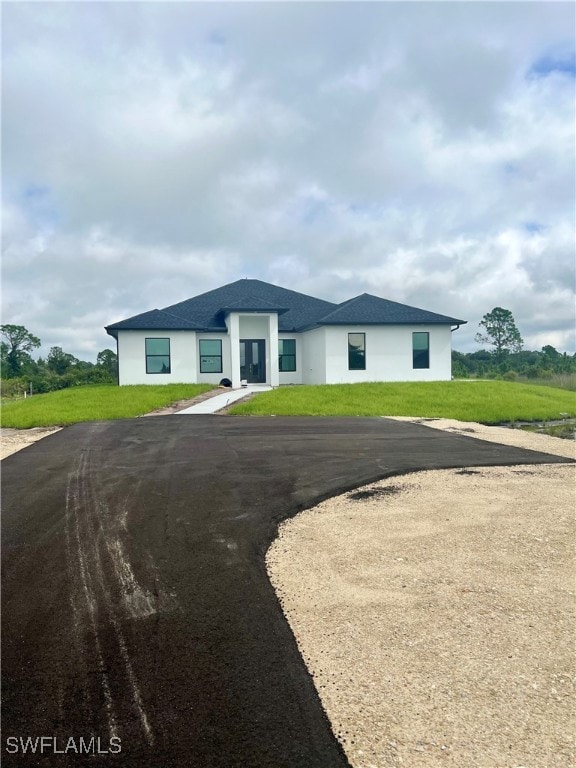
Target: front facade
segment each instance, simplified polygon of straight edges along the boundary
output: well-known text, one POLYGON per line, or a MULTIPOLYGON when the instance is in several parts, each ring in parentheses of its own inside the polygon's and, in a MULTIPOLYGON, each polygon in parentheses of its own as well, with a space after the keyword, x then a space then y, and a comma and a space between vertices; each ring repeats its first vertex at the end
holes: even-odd
POLYGON ((119 384, 200 383, 218 384, 226 377, 235 389, 244 382, 266 384, 274 387, 285 384, 353 383, 371 381, 420 381, 449 380, 451 376, 451 333, 465 321, 364 294, 341 304, 334 304, 256 280, 244 279, 161 310, 153 310, 106 327, 107 332, 117 340, 119 384))

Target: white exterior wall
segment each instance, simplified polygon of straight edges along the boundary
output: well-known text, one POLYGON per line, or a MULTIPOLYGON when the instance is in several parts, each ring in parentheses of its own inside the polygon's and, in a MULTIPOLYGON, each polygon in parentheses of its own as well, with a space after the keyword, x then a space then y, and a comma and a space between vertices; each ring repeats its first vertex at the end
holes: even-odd
POLYGON ((326 328, 323 327, 302 333, 302 384, 321 384, 326 383, 326 328))
POLYGON ((268 336, 269 342, 266 347, 267 371, 267 381, 270 386, 275 387, 279 387, 279 369, 278 346, 278 316, 275 312, 268 315, 268 336), (269 369, 268 367, 269 360, 269 369))
POLYGON ((233 312, 228 321, 229 333, 203 333, 192 331, 118 331, 119 384, 203 383, 218 384, 223 377, 230 378, 236 388, 240 386, 239 373, 239 339, 266 339, 266 380, 273 386, 288 384, 350 383, 368 381, 431 381, 451 379, 451 326, 422 325, 418 326, 326 326, 302 333, 278 333, 276 315, 260 314, 251 316, 233 312), (170 338, 171 374, 146 374, 145 338, 170 338), (200 374, 199 369, 199 339, 222 339, 223 373, 200 374), (348 333, 366 333, 366 371, 348 371, 348 333), (430 369, 412 369, 412 331, 427 331, 430 335, 430 369), (278 338, 296 339, 296 372, 278 373, 278 338))
POLYGON ((241 314, 239 318, 239 335, 240 339, 264 339, 269 341, 269 326, 267 314, 257 314, 251 315, 241 314))
POLYGON ((279 339, 294 339, 296 342, 296 371, 292 372, 279 372, 279 385, 299 384, 303 384, 303 350, 305 334, 282 332, 278 334, 279 339))
POLYGON ((196 383, 198 374, 198 362, 196 336, 196 331, 118 331, 119 385, 141 384, 196 383), (158 373, 152 374, 146 374, 146 357, 145 338, 170 338, 171 373, 167 374, 158 373))
POLYGON ((196 381, 199 383, 206 383, 216 385, 224 378, 232 379, 231 373, 232 371, 231 357, 230 336, 226 334, 197 332, 195 355, 197 368, 198 372, 196 381), (218 373, 200 373, 200 340, 206 339, 220 339, 222 342, 222 372, 218 373))
POLYGON ((450 326, 421 325, 407 326, 359 326, 326 326, 326 383, 349 383, 375 381, 434 381, 451 379, 451 333, 450 326), (348 370, 348 333, 366 333, 366 370, 348 370), (430 367, 426 369, 413 369, 412 333, 415 331, 428 332, 430 345, 430 367))
POLYGON ((229 378, 232 382, 232 388, 236 389, 240 387, 240 360, 239 337, 239 317, 238 313, 231 313, 225 320, 228 330, 229 343, 230 353, 231 369, 229 378))

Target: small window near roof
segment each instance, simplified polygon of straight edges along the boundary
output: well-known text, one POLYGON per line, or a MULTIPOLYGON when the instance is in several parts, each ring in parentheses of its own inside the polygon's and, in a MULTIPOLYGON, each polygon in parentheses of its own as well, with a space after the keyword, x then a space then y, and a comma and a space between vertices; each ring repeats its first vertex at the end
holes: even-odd
POLYGON ((222 341, 219 339, 199 339, 200 363, 200 373, 222 373, 222 341))
POLYGON ((145 338, 146 365, 146 374, 167 374, 171 373, 170 349, 170 338, 145 338))
POLYGON ((366 362, 365 333, 348 333, 348 356, 349 370, 366 370, 366 362))
POLYGON ((413 340, 413 369, 429 369, 429 332, 413 332, 412 336, 413 340))
POLYGON ((296 372, 296 339, 279 339, 279 372, 296 372))

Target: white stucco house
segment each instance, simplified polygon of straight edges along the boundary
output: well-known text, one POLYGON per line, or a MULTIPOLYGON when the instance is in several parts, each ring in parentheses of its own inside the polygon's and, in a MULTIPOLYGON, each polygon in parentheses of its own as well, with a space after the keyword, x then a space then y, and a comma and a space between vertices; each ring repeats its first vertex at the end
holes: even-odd
POLYGON ((350 383, 372 381, 418 381, 449 380, 451 376, 451 333, 466 321, 409 306, 367 294, 336 304, 254 279, 243 279, 162 309, 155 309, 109 325, 105 331, 117 340, 119 384, 200 383, 218 384, 225 377, 237 388, 243 380, 249 383, 265 383, 273 387, 284 384, 350 383))

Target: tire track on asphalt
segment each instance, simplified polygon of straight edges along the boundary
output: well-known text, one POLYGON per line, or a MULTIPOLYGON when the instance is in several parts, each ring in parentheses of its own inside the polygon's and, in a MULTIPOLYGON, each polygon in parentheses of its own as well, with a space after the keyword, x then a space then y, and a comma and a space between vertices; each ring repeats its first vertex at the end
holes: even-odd
MULTIPOLYGON (((96 655, 100 683, 105 702, 106 716, 110 738, 118 736, 117 720, 108 677, 102 651, 102 645, 98 627, 97 602, 93 586, 93 575, 89 565, 86 536, 83 532, 81 513, 86 507, 86 491, 84 481, 86 462, 86 452, 81 452, 75 467, 68 477, 66 496, 65 529, 67 553, 71 587, 71 598, 76 644, 82 655, 83 641, 88 629, 91 634, 96 655), (78 582, 82 586, 79 591, 75 586, 78 582), (89 626, 85 626, 87 615, 89 626)), ((88 686, 84 686, 85 704, 90 708, 88 697, 88 686)))
MULTIPOLYGON (((122 755, 97 756, 98 766, 165 768, 343 768, 350 765, 334 734, 265 568, 264 554, 277 535, 278 523, 327 498, 368 483, 417 470, 568 462, 552 455, 509 447, 384 419, 311 419, 303 418, 215 419, 211 417, 165 417, 75 425, 47 439, 46 449, 35 446, 3 462, 4 622, 3 626, 4 696, 3 726, 6 733, 49 733, 57 722, 60 736, 116 729, 123 742, 122 755), (225 448, 232 441, 235 455, 225 448)), ((54 758, 50 765, 95 765, 94 755, 54 758)))
POLYGON ((114 604, 114 595, 118 595, 128 618, 135 619, 151 615, 157 611, 157 599, 138 583, 120 537, 120 530, 125 524, 128 513, 129 496, 120 505, 120 513, 116 519, 102 495, 94 488, 92 452, 88 448, 82 452, 68 479, 66 503, 66 545, 72 589, 71 599, 76 645, 81 649, 87 628, 91 634, 99 671, 101 689, 104 697, 109 736, 118 736, 118 718, 107 672, 107 660, 103 652, 100 625, 107 624, 112 627, 135 710, 147 743, 153 746, 154 736, 149 717, 144 705, 137 676, 134 669, 118 611, 114 604), (104 559, 106 555, 111 567, 106 569, 104 559), (79 582, 80 591, 73 586, 79 582))

